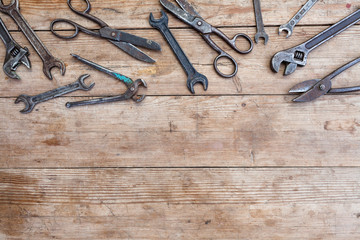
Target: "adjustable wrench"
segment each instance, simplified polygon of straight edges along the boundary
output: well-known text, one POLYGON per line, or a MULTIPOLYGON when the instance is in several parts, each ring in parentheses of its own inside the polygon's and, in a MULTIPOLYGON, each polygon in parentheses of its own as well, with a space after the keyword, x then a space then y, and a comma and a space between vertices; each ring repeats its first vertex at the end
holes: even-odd
POLYGON ((254 0, 254 6, 256 21, 257 28, 257 32, 255 36, 255 42, 257 43, 259 42, 259 38, 263 38, 264 40, 264 44, 266 45, 268 41, 269 37, 267 33, 265 31, 262 14, 261 9, 261 5, 260 0, 254 0))
POLYGON ((6 54, 3 69, 6 75, 13 79, 20 79, 20 77, 16 74, 16 70, 21 63, 25 65, 27 68, 31 68, 31 64, 29 58, 28 59, 29 53, 29 52, 27 48, 23 48, 13 39, 1 18, 0 19, 0 37, 4 43, 6 48, 6 54))
POLYGON ((20 112, 25 114, 31 112, 37 104, 50 100, 75 91, 80 90, 88 91, 92 89, 94 87, 95 83, 90 84, 89 86, 84 83, 84 80, 90 76, 91 75, 85 74, 87 75, 82 75, 77 81, 71 84, 64 86, 58 88, 41 94, 35 96, 21 95, 16 99, 15 104, 22 102, 26 103, 25 104, 25 108, 21 111, 20 112))
POLYGON ((23 33, 41 58, 43 62, 43 71, 46 76, 52 81, 51 69, 55 67, 59 68, 62 75, 64 75, 66 70, 65 65, 61 60, 55 58, 44 45, 23 16, 21 14, 19 8, 19 0, 14 0, 8 5, 4 5, 2 0, 0 0, 0 11, 11 16, 18 26, 23 33))
POLYGON ((151 12, 150 17, 149 21, 151 26, 159 30, 167 41, 180 62, 188 77, 187 82, 187 86, 191 93, 195 94, 194 85, 198 83, 201 83, 206 91, 208 87, 208 79, 203 75, 197 72, 183 51, 168 27, 168 18, 165 12, 161 9, 162 16, 160 19, 156 20, 151 12))
POLYGON ((289 22, 280 26, 279 31, 279 35, 280 35, 282 31, 287 31, 287 35, 286 38, 289 38, 292 34, 295 26, 306 14, 317 2, 319 0, 308 0, 307 2, 296 14, 289 22))
POLYGON ((284 75, 290 75, 296 70, 298 65, 301 66, 305 66, 307 62, 307 58, 309 53, 313 50, 334 37, 339 34, 346 30, 355 24, 360 21, 360 9, 350 15, 314 37, 300 45, 280 52, 276 53, 272 59, 272 63, 271 65, 274 72, 279 72, 281 63, 285 62, 286 66, 284 75))

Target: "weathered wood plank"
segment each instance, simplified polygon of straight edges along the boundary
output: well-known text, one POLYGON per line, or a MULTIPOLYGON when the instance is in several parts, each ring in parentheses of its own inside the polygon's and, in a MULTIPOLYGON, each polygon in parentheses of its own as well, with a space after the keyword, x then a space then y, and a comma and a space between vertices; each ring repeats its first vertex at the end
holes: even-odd
POLYGON ((90 238, 105 239, 131 238, 164 239, 172 238, 191 239, 209 238, 222 239, 350 239, 360 237, 359 210, 359 168, 335 168, 323 169, 303 168, 289 169, 91 169, 17 170, 0 170, 0 235, 10 239, 14 238, 41 239, 57 238, 80 239, 90 238))
POLYGON ((198 204, 149 204, 110 204, 92 205, 84 204, 80 205, 68 204, 58 205, 48 204, 35 207, 27 205, 6 205, 2 208, 7 215, 0 217, 0 238, 9 239, 82 239, 260 239, 278 240, 299 239, 341 239, 346 240, 360 238, 359 213, 360 204, 339 204, 335 203, 325 204, 261 204, 257 205, 247 204, 228 204, 224 205, 198 204), (44 217, 43 212, 48 212, 44 217))
MULTIPOLYGON (((0 97, 13 97, 23 93, 32 94, 37 94, 74 81, 81 74, 88 73, 92 75, 91 81, 96 81, 97 85, 91 92, 87 93, 82 92, 69 95, 89 95, 96 96, 100 95, 117 94, 124 90, 124 86, 103 74, 93 70, 72 58, 69 53, 75 53, 113 69, 135 79, 142 78, 149 83, 148 95, 190 95, 186 85, 186 76, 180 65, 159 32, 148 30, 129 31, 129 32, 155 40, 161 43, 163 47, 162 53, 147 51, 147 53, 158 61, 155 65, 143 63, 128 56, 106 41, 93 38, 82 34, 78 39, 70 41, 59 40, 50 33, 43 33, 39 34, 54 55, 64 60, 67 65, 67 72, 65 77, 60 76, 58 69, 53 69, 54 81, 48 81, 42 71, 42 63, 36 53, 31 49, 31 60, 34 68, 29 70, 22 66, 17 70, 23 81, 9 80, 1 70, 0 73, 0 97), (99 51, 99 45, 103 48, 99 51)), ((217 54, 201 38, 198 34, 191 30, 177 29, 174 33, 198 71, 207 75, 210 83, 209 90, 205 93, 200 86, 195 87, 198 94, 222 95, 227 94, 286 94, 292 86, 305 80, 324 77, 341 66, 359 56, 359 47, 356 43, 360 37, 360 26, 356 26, 348 30, 311 53, 306 67, 298 69, 293 75, 285 77, 281 73, 275 74, 270 68, 270 60, 276 52, 299 44, 326 28, 327 27, 304 27, 289 40, 278 37, 276 28, 269 28, 272 40, 266 47, 262 44, 256 45, 254 51, 247 55, 240 55, 231 51, 229 52, 239 60, 240 68, 238 75, 232 79, 225 79, 218 76, 215 72, 212 63, 217 54)), ((338 77, 334 83, 335 86, 351 86, 360 84, 355 76, 360 75, 360 68, 355 66, 338 77)), ((223 31, 230 36, 237 32, 244 32, 252 36, 256 33, 250 28, 227 28, 223 31)), ((26 40, 19 34, 13 34, 23 45, 28 46, 26 40)), ((0 59, 4 54, 4 49, 0 48, 0 59)))
POLYGON ((356 156, 360 156, 359 141, 359 96, 326 96, 309 104, 292 104, 290 96, 246 96, 242 97, 224 96, 222 97, 149 97, 142 103, 138 105, 132 102, 127 102, 73 109, 65 109, 65 102, 84 99, 82 98, 62 98, 38 105, 32 114, 22 115, 18 112, 24 106, 13 104, 14 98, 0 98, 0 107, 3 111, 0 123, 0 143, 1 167, 111 167, 134 166, 143 167, 162 166, 360 166, 356 156))
MULTIPOLYGON (((136 0, 130 1, 120 0, 96 1, 92 0, 92 13, 106 22, 113 28, 149 28, 148 19, 150 12, 158 13, 162 7, 157 0, 146 1, 136 0)), ((219 26, 255 26, 255 20, 252 1, 243 0, 223 1, 219 1, 198 0, 192 2, 202 17, 214 25, 219 26)), ((41 0, 32 0, 20 1, 20 5, 22 13, 28 20, 31 26, 37 30, 49 30, 50 22, 56 18, 67 18, 81 23, 91 28, 99 28, 97 25, 78 16, 69 9, 65 0, 55 0, 51 1, 41 0)), ((306 25, 333 24, 347 15, 356 10, 358 1, 331 0, 317 3, 310 12, 298 25, 306 25)), ((264 21, 267 26, 272 25, 280 25, 286 23, 299 10, 306 0, 299 1, 295 0, 288 1, 284 0, 278 1, 261 1, 264 21)), ((186 26, 178 20, 172 21, 174 18, 169 14, 171 21, 171 26, 178 27, 186 26)), ((13 30, 17 29, 16 25, 9 18, 4 17, 9 28, 13 30)), ((75 3, 82 3, 79 1, 72 1, 75 3)), ((84 6, 80 4, 77 6, 84 6)))

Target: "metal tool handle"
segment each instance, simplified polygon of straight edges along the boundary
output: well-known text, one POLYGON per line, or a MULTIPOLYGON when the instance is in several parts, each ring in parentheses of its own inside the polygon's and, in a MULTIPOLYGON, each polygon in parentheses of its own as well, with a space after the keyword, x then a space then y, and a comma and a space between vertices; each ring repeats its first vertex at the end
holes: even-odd
POLYGON ((5 25, 1 18, 0 19, 0 37, 6 46, 10 44, 14 41, 8 30, 5 25))
POLYGON ((69 7, 73 12, 86 18, 98 24, 101 28, 109 26, 105 23, 105 22, 98 18, 90 14, 91 9, 91 5, 89 1, 90 0, 83 0, 87 5, 86 9, 82 11, 81 10, 77 10, 76 8, 72 6, 72 0, 68 0, 67 3, 69 7))
POLYGON ((99 37, 100 35, 99 33, 91 30, 73 21, 66 19, 56 19, 52 21, 50 25, 50 31, 57 37, 63 39, 72 39, 78 36, 78 35, 80 31, 93 36, 99 37), (59 34, 55 29, 55 25, 59 24, 57 23, 64 23, 71 26, 73 28, 74 32, 73 34, 68 36, 59 34))
POLYGON ((304 43, 305 48, 308 49, 309 52, 316 48, 322 44, 327 41, 346 30, 355 24, 360 21, 360 9, 357 11, 340 21, 324 31, 314 37, 308 41, 304 43))
POLYGON ((26 20, 17 9, 14 9, 10 11, 10 15, 16 23, 27 38, 28 39, 34 39, 33 41, 29 41, 38 54, 43 61, 48 61, 53 58, 53 57, 49 51, 41 41, 40 39, 32 29, 31 27, 26 20))
POLYGON ((262 32, 265 31, 264 26, 263 19, 262 15, 261 8, 260 0, 255 0, 252 2, 254 2, 255 16, 256 20, 257 30, 258 32, 262 32))
POLYGON ((70 102, 66 103, 66 107, 69 108, 81 106, 95 105, 98 104, 109 103, 123 101, 128 100, 128 96, 125 94, 121 95, 112 97, 102 98, 88 100, 75 102, 70 102))

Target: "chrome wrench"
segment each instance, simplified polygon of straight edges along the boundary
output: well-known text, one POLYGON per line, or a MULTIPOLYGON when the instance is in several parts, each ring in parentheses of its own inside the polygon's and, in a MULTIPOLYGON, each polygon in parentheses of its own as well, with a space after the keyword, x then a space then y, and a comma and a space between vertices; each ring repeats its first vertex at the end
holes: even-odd
POLYGON ((13 79, 20 79, 20 77, 16 74, 16 70, 21 63, 25 65, 27 68, 31 68, 31 63, 28 57, 29 56, 29 52, 27 48, 22 47, 13 39, 1 18, 0 19, 0 38, 1 38, 5 45, 6 50, 6 54, 4 63, 3 68, 4 71, 7 76, 13 79))
POLYGON ((11 16, 31 44, 38 54, 43 62, 43 72, 51 81, 52 79, 51 69, 55 67, 59 68, 62 75, 64 75, 66 68, 64 63, 60 60, 51 55, 51 54, 40 39, 33 30, 29 24, 20 12, 19 7, 19 0, 13 0, 10 4, 6 5, 3 4, 3 0, 0 0, 0 11, 11 16))
POLYGON ((89 86, 84 83, 84 80, 90 76, 87 74, 80 76, 80 77, 77 81, 71 84, 64 86, 58 88, 41 94, 35 96, 21 95, 16 99, 15 104, 22 102, 25 104, 25 108, 21 111, 20 112, 25 114, 28 113, 32 112, 32 111, 36 105, 42 102, 48 101, 66 94, 79 90, 89 91, 90 90, 95 86, 95 83, 90 84, 89 86))
POLYGON ((274 72, 279 72, 281 64, 285 63, 286 66, 284 75, 289 75, 293 73, 297 68, 297 66, 305 66, 307 62, 308 54, 313 50, 334 37, 346 30, 355 24, 360 21, 360 9, 353 13, 319 34, 307 41, 299 45, 289 49, 281 51, 275 54, 272 60, 271 66, 274 72))
POLYGON ((287 31, 287 35, 286 38, 288 38, 292 35, 294 27, 318 1, 319 0, 308 0, 307 2, 296 14, 289 22, 280 26, 279 31, 279 35, 280 35, 282 31, 287 31))

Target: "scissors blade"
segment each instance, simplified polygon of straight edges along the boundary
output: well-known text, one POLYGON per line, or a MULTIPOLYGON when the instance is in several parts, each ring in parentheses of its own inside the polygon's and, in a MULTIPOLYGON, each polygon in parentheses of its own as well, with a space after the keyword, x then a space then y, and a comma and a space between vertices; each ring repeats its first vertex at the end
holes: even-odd
POLYGON ((176 16, 181 20, 190 25, 191 25, 193 21, 194 21, 196 17, 191 15, 191 14, 178 7, 177 7, 173 4, 167 0, 160 0, 160 2, 164 8, 165 8, 176 16))
POLYGON ((295 102, 309 102, 314 100, 328 93, 331 89, 331 81, 324 81, 322 80, 317 83, 309 90, 293 100, 295 102))
POLYGON ((176 0, 176 1, 181 7, 184 11, 186 11, 194 16, 196 16, 200 18, 201 18, 200 14, 198 13, 188 1, 184 0, 176 0))
POLYGON ((133 45, 129 43, 125 42, 121 42, 109 40, 110 42, 128 54, 133 57, 141 61, 143 61, 149 63, 155 63, 155 60, 150 57, 140 50, 133 45))
POLYGON ((290 89, 289 93, 304 93, 308 91, 316 84, 321 80, 319 79, 313 79, 315 80, 311 80, 305 81, 296 85, 292 88, 290 89))

